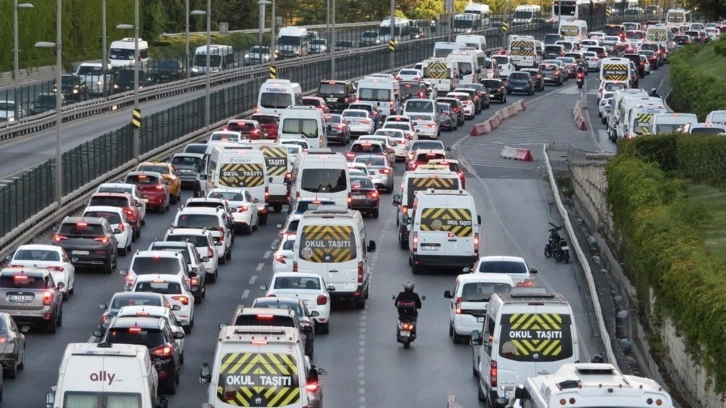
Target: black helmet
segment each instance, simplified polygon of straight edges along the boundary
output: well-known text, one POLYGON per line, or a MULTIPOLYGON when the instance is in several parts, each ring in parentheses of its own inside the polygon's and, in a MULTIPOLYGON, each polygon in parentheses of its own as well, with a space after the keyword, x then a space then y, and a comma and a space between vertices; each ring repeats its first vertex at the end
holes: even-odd
POLYGON ((657 90, 656 88, 652 88, 651 91, 651 96, 657 96, 657 90))
POLYGON ((410 280, 406 280, 403 285, 404 287, 404 291, 407 292, 413 292, 414 288, 414 283, 410 280))

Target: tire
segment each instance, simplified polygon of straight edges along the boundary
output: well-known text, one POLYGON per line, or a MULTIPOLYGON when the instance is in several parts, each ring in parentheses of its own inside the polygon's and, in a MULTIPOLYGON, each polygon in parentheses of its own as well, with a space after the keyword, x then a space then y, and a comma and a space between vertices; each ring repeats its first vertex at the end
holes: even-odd
POLYGON ((128 247, 126 247, 124 248, 118 249, 120 257, 121 256, 126 256, 128 252, 128 247))
MULTIPOLYGON (((134 232, 134 237, 136 238, 140 238, 141 236, 141 229, 139 226, 134 232)), ((142 225, 146 224, 145 223, 145 221, 142 221, 142 225)))
POLYGON ((16 355, 16 361, 14 361, 11 367, 7 369, 3 370, 3 375, 4 377, 13 379, 17 377, 18 367, 18 363, 17 358, 18 360, 20 356, 19 352, 17 357, 16 355))
POLYGON ((225 256, 220 257, 218 263, 221 265, 225 265, 227 260, 226 255, 225 253, 225 256))
POLYGON ((232 252, 231 253, 231 248, 228 250, 227 251, 225 255, 226 260, 231 260, 232 252))
POLYGON ((357 300, 356 299, 355 307, 356 309, 361 310, 365 309, 366 303, 365 298, 361 298, 357 300))
POLYGON ((552 252, 549 246, 550 245, 545 245, 544 252, 544 256, 548 258, 552 256, 552 252))
POLYGON ((19 370, 23 370, 25 366, 25 360, 26 350, 24 345, 22 352, 22 360, 20 360, 18 364, 18 368, 19 370))
POLYGON ((268 214, 264 214, 260 215, 262 216, 258 215, 258 225, 266 225, 267 221, 268 214))
POLYGON ((379 211, 378 209, 371 211, 371 216, 376 219, 379 218, 379 211))
POLYGON ((449 327, 449 337, 453 337, 454 332, 453 325, 450 324, 449 327))
POLYGON ((467 336, 460 335, 453 331, 453 334, 452 339, 454 344, 463 344, 465 341, 465 337, 467 336))
POLYGON ((404 350, 405 349, 409 349, 410 347, 410 342, 407 342, 403 343, 404 350))
POLYGON ((210 283, 215 283, 216 281, 216 270, 215 273, 207 274, 206 275, 206 281, 210 283))
POLYGON ((54 316, 53 320, 47 323, 46 328, 46 332, 50 334, 55 334, 57 330, 57 316, 54 316))
POLYGON ((277 213, 281 212, 282 208, 282 204, 278 203, 274 204, 272 206, 274 212, 277 213))
POLYGON ((176 393, 177 384, 178 374, 175 374, 175 379, 171 381, 171 384, 167 385, 166 390, 168 395, 175 395, 176 393))
POLYGON ((329 334, 329 322, 324 323, 320 324, 320 333, 323 334, 329 334))
POLYGON ((104 264, 103 272, 108 275, 109 274, 111 274, 113 270, 113 264, 111 260, 108 260, 110 261, 106 264, 104 264))
POLYGON ((170 203, 172 204, 176 204, 178 199, 178 196, 171 196, 170 194, 170 203))
POLYGON ((484 402, 484 406, 488 408, 490 406, 487 401, 486 395, 482 392, 480 385, 477 383, 477 394, 478 399, 480 402, 484 402))
POLYGON ((198 296, 194 296, 195 300, 195 304, 202 304, 204 296, 202 295, 198 296))

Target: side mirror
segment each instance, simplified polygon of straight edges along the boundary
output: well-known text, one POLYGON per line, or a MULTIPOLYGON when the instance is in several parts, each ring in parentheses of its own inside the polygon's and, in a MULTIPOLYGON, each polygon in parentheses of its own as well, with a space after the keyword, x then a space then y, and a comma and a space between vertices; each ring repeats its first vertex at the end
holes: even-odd
POLYGON ((98 308, 102 310, 106 310, 107 308, 107 304, 103 303, 100 303, 98 306, 98 308))
POLYGON ((56 288, 59 290, 63 289, 65 286, 66 285, 62 282, 58 282, 60 283, 57 283, 56 288))
POLYGON ((124 276, 128 275, 128 270, 124 269, 122 269, 119 271, 120 275, 124 276))
POLYGON ((266 284, 262 284, 260 287, 260 290, 267 291, 269 288, 270 287, 266 284))
POLYGON ((177 304, 176 304, 172 306, 172 310, 174 311, 178 311, 181 310, 181 306, 177 304))
POLYGON ((470 273, 472 272, 472 268, 470 267, 466 267, 462 269, 462 272, 466 273, 470 273))
POLYGON ((310 314, 311 317, 316 317, 320 316, 319 312, 317 311, 312 311, 310 314))
POLYGON ((253 201, 253 203, 258 203, 260 202, 259 198, 254 198, 253 201))
POLYGON ((205 256, 201 258, 202 262, 206 262, 205 263, 210 261, 210 258, 207 256, 205 256))
POLYGON ((368 242, 367 252, 375 252, 376 250, 376 245, 375 241, 372 240, 368 242))
POLYGON ((519 385, 515 388, 514 393, 515 399, 524 400, 530 400, 531 396, 528 390, 522 385, 519 385))
POLYGON ((281 229, 283 228, 283 224, 276 224, 276 228, 281 229))
POLYGON ((411 221, 410 216, 406 215, 403 215, 401 221, 401 222, 403 225, 407 225, 411 223, 411 221))
POLYGON ((451 147, 447 147, 446 146, 445 151, 451 152, 449 151, 452 151, 451 147))
POLYGON ((335 286, 331 285, 328 285, 327 290, 330 292, 332 292, 336 290, 335 286))
POLYGON ((394 194, 392 198, 392 204, 395 206, 401 205, 402 203, 402 196, 399 194, 394 194))
POLYGON ((52 408, 54 404, 55 400, 55 392, 53 391, 48 391, 46 394, 46 407, 48 408, 52 408))
POLYGON ((136 203, 135 201, 135 206, 138 207, 142 207, 143 205, 143 203, 139 201, 137 201, 136 203))
POLYGON ((534 268, 530 268, 529 272, 532 274, 537 274, 538 272, 538 270, 534 268))
POLYGON ((20 332, 24 334, 28 333, 30 330, 30 326, 26 325, 22 325, 21 327, 20 325, 20 332))
POLYGON ((228 326, 228 324, 226 323, 220 323, 218 326, 220 330, 228 326))
POLYGON ((184 331, 182 330, 178 330, 180 331, 174 331, 173 334, 173 338, 177 340, 179 340, 184 339, 185 335, 184 331))
POLYGON ((448 299, 452 299, 453 297, 452 292, 450 290, 446 290, 444 293, 444 298, 448 299))
POLYGON ((204 363, 200 371, 200 374, 199 379, 200 383, 209 383, 211 380, 211 368, 208 363, 204 363))
POLYGON ((470 340, 470 344, 473 345, 482 345, 482 341, 481 332, 478 330, 473 330, 471 333, 470 340))
POLYGON ((93 331, 93 337, 97 338, 101 338, 103 335, 102 331, 99 329, 97 329, 93 331))
POLYGON ((424 301, 426 300, 426 296, 424 294, 421 298, 421 300, 425 300, 424 301))
POLYGON ((328 132, 332 131, 332 127, 331 125, 327 125, 326 130, 328 132))
POLYGON ((481 221, 481 216, 479 215, 477 215, 477 222, 480 226, 482 222, 481 221))
POLYGON ((214 244, 217 246, 223 246, 224 244, 224 242, 223 241, 219 241, 214 244))
POLYGON ((189 276, 192 277, 197 277, 198 275, 198 269, 197 267, 193 267, 189 269, 191 270, 190 271, 189 276))
POLYGON ((119 228, 115 228, 113 231, 114 234, 120 234, 122 232, 119 228))

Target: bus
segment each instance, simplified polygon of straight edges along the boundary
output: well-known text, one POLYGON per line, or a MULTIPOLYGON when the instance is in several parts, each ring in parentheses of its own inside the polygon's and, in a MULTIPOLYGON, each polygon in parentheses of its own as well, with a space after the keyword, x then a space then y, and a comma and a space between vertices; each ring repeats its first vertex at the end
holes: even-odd
POLYGON ((598 22, 604 23, 606 14, 607 4, 606 0, 593 0, 592 3, 588 0, 554 0, 551 13, 551 21, 554 22, 560 21, 559 15, 560 9, 563 19, 584 20, 594 27, 599 25, 598 22))
POLYGON ((533 23, 536 19, 541 17, 541 6, 537 5, 521 5, 516 7, 514 13, 512 22, 516 24, 529 24, 533 23))
POLYGON ((482 16, 478 14, 468 13, 454 15, 453 28, 454 33, 461 34, 466 34, 481 30, 482 26, 482 16))
POLYGON ((666 19, 665 20, 666 26, 680 26, 688 24, 692 22, 692 17, 690 11, 683 9, 669 9, 666 15, 666 19))
MULTIPOLYGON (((394 36, 393 40, 397 43, 410 37, 411 22, 406 18, 396 17, 394 21, 394 36)), ((389 18, 382 21, 379 27, 379 40, 381 44, 388 43, 391 39, 391 20, 389 18)))

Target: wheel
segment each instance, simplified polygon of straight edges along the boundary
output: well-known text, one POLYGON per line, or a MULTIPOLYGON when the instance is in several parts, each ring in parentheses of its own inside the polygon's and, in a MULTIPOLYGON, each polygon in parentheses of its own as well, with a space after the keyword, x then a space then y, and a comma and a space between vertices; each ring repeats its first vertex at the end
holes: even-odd
POLYGON ((323 334, 329 334, 329 322, 325 322, 327 323, 322 323, 318 324, 320 327, 320 333, 323 334))
POLYGON ((202 304, 203 302, 204 294, 198 296, 194 296, 195 302, 195 304, 202 304))
POLYGON ((182 351, 182 354, 180 356, 180 365, 183 365, 185 360, 184 358, 184 354, 182 351))
MULTIPOLYGON (((135 239, 136 238, 140 238, 141 236, 141 229, 139 226, 134 232, 135 239)), ((142 221, 142 225, 145 225, 145 221, 142 221)))
POLYGON ((265 213, 266 214, 258 215, 258 224, 261 225, 266 225, 267 221, 267 214, 265 213))
POLYGON ((24 345, 22 352, 22 358, 19 362, 18 364, 18 368, 19 370, 23 370, 24 369, 25 357, 26 351, 24 345))
POLYGON ((453 337, 454 332, 453 325, 450 324, 449 329, 449 337, 453 337))
POLYGON ((17 377, 18 367, 18 360, 16 360, 20 358, 20 353, 17 354, 16 359, 13 363, 12 366, 4 370, 3 371, 3 375, 8 378, 15 378, 17 377))
POLYGON ((113 265, 112 261, 107 262, 109 263, 104 264, 103 272, 106 274, 111 274, 113 269, 113 265))
POLYGON ((54 316, 52 320, 46 324, 46 331, 50 334, 55 334, 57 330, 57 316, 54 316))
POLYGON ((371 212, 372 217, 377 219, 378 217, 379 219, 379 211, 380 210, 376 209, 371 212))
POLYGON ((128 246, 120 249, 118 249, 119 253, 119 255, 124 256, 126 256, 128 252, 128 246))
POLYGON ((230 260, 232 255, 231 249, 232 248, 228 249, 226 254, 225 255, 226 260, 230 260))
POLYGON ((226 253, 225 255, 219 258, 219 264, 223 265, 226 264, 227 259, 226 257, 226 253))
POLYGON ((544 249, 544 256, 548 258, 552 256, 552 252, 549 246, 550 245, 546 245, 544 249))
POLYGON ((365 298, 361 298, 357 299, 355 304, 355 308, 361 310, 365 309, 366 303, 365 298))
POLYGON ((486 395, 482 392, 481 387, 478 383, 477 385, 478 396, 478 400, 481 402, 484 402, 484 405, 485 407, 489 407, 489 405, 486 398, 486 395))
POLYGON ((275 203, 277 204, 273 204, 272 207, 274 212, 277 213, 281 212, 282 208, 282 204, 280 203, 275 203))
POLYGON ((472 367, 472 374, 473 376, 478 378, 478 372, 475 366, 473 364, 472 367))
POLYGON ((183 327, 185 334, 191 334, 193 328, 193 324, 191 323, 188 325, 183 327))
POLYGON ((410 342, 407 342, 403 343, 404 350, 405 349, 409 349, 410 347, 410 342))
POLYGON ((453 335, 453 343, 456 344, 460 344, 464 343, 465 339, 465 336, 457 334, 454 330, 453 335))
POLYGON ((413 274, 417 274, 420 273, 420 266, 412 262, 411 265, 412 272, 413 274))
POLYGON ((56 320, 56 325, 57 327, 61 327, 62 326, 63 318, 63 312, 62 307, 60 310, 59 308, 58 316, 56 320))
POLYGON ((563 259, 563 255, 560 250, 556 250, 552 252, 553 258, 558 262, 562 261, 563 259))
POLYGON ((178 199, 178 196, 175 195, 173 196, 170 195, 170 200, 171 204, 176 204, 178 199))
POLYGON ((216 281, 216 270, 215 273, 207 274, 206 276, 206 280, 210 283, 215 283, 216 281))
POLYGON ((178 374, 175 374, 175 379, 170 382, 171 383, 167 385, 167 393, 170 395, 175 395, 176 393, 177 384, 178 378, 178 374))
POLYGON ((502 104, 506 104, 507 100, 506 96, 504 96, 502 100, 502 104))

